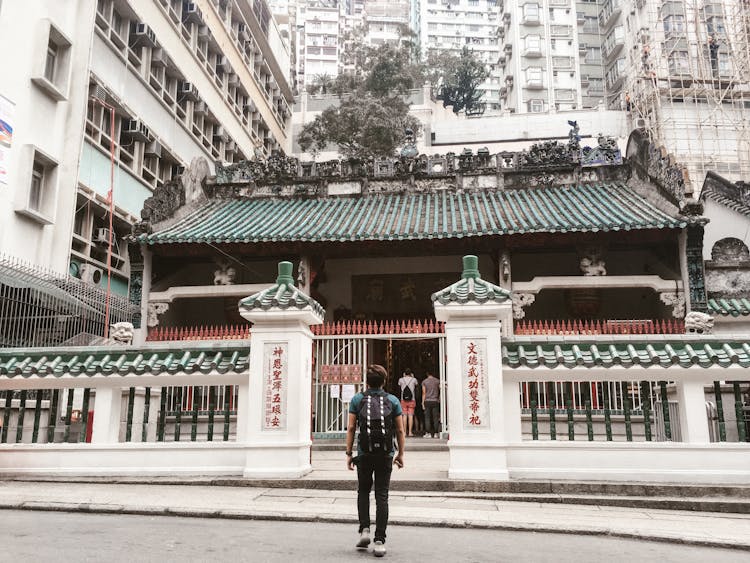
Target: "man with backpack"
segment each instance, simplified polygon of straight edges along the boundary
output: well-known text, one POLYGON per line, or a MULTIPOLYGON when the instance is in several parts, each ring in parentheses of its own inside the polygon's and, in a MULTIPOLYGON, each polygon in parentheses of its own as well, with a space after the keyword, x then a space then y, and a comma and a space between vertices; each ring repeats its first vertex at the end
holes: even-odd
POLYGON ((366 377, 367 388, 365 392, 356 394, 350 402, 346 445, 347 467, 351 471, 357 465, 358 487, 358 510, 360 539, 356 545, 357 549, 367 549, 370 543, 370 523, 369 496, 374 482, 376 506, 376 527, 374 537, 374 556, 383 557, 386 552, 385 543, 388 518, 388 495, 393 464, 402 469, 405 439, 402 412, 398 398, 385 392, 383 388, 387 375, 386 369, 379 365, 368 365, 366 377), (356 429, 360 432, 357 447, 357 456, 353 457, 353 448, 356 429), (394 449, 394 435, 398 443, 398 453, 394 449))

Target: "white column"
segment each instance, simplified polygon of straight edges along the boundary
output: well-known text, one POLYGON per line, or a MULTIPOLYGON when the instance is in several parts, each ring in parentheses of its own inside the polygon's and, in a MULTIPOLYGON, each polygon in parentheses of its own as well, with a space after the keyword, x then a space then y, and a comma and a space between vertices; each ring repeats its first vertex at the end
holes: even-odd
POLYGON ((298 478, 311 471, 310 454, 311 441, 312 343, 312 333, 299 311, 270 311, 254 313, 251 343, 249 384, 240 388, 241 399, 238 408, 238 441, 244 442, 248 448, 244 477, 259 478, 298 478), (268 393, 273 382, 273 366, 276 358, 281 359, 283 387, 279 403, 269 403, 268 393), (278 404, 281 412, 273 413, 268 410, 278 404), (260 319, 260 315, 274 317, 266 322, 260 319))
POLYGON ((320 305, 297 289, 292 278, 292 263, 282 261, 279 265, 279 275, 275 285, 240 302, 240 314, 252 323, 249 375, 248 383, 240 387, 240 403, 238 407, 238 441, 246 446, 247 453, 243 476, 257 478, 298 478, 311 471, 310 452, 311 443, 312 347, 312 333, 309 326, 322 323, 324 312, 320 305))
POLYGON ((501 353, 502 326, 501 319, 508 318, 512 306, 508 291, 482 280, 479 275, 476 256, 465 256, 462 281, 434 295, 436 319, 445 322, 447 369, 446 373, 449 433, 449 478, 460 479, 509 480, 507 449, 508 443, 520 441, 520 406, 518 402, 517 384, 504 382, 501 353))
POLYGON ((699 380, 677 381, 676 388, 679 405, 680 428, 683 442, 688 443, 710 443, 710 437, 705 404, 706 403, 704 387, 705 383, 699 380))
POLYGON ((141 323, 140 328, 135 331, 133 343, 135 346, 139 346, 146 342, 148 331, 148 305, 150 297, 152 272, 152 252, 145 243, 141 245, 141 252, 143 257, 142 290, 140 309, 141 323))
POLYGON ((113 388, 97 388, 95 392, 93 425, 92 432, 92 443, 99 444, 113 444, 119 442, 120 421, 122 405, 122 389, 118 387, 113 388))

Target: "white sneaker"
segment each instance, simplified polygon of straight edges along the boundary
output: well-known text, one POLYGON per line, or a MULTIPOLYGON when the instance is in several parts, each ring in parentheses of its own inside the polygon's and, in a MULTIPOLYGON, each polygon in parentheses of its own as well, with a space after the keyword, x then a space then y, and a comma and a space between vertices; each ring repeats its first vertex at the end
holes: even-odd
POLYGON ((374 544, 373 552, 376 557, 383 557, 386 553, 386 548, 383 542, 381 541, 375 541, 374 544))
POLYGON ((356 549, 367 549, 371 541, 370 538, 370 533, 369 528, 366 528, 361 531, 360 538, 356 545, 356 549))

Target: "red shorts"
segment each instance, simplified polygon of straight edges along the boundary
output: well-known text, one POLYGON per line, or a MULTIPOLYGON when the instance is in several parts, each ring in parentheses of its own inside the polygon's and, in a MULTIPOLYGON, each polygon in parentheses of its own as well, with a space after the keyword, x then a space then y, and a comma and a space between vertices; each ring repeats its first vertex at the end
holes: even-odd
POLYGON ((406 401, 402 400, 400 401, 403 413, 404 414, 409 415, 413 415, 415 410, 416 404, 416 400, 406 401))

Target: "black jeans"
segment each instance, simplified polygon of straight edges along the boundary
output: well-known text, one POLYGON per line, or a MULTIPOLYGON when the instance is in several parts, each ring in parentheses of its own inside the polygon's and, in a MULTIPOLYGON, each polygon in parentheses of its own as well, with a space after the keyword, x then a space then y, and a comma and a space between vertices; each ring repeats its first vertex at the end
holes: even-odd
POLYGON ((433 435, 440 432, 440 403, 437 401, 425 401, 425 426, 426 432, 433 435))
POLYGON ((358 501, 359 533, 365 528, 369 528, 371 523, 370 516, 370 501, 369 496, 374 482, 376 506, 376 528, 373 540, 385 542, 388 519, 388 503, 389 487, 393 464, 393 457, 367 454, 358 456, 356 460, 358 480, 358 501))

